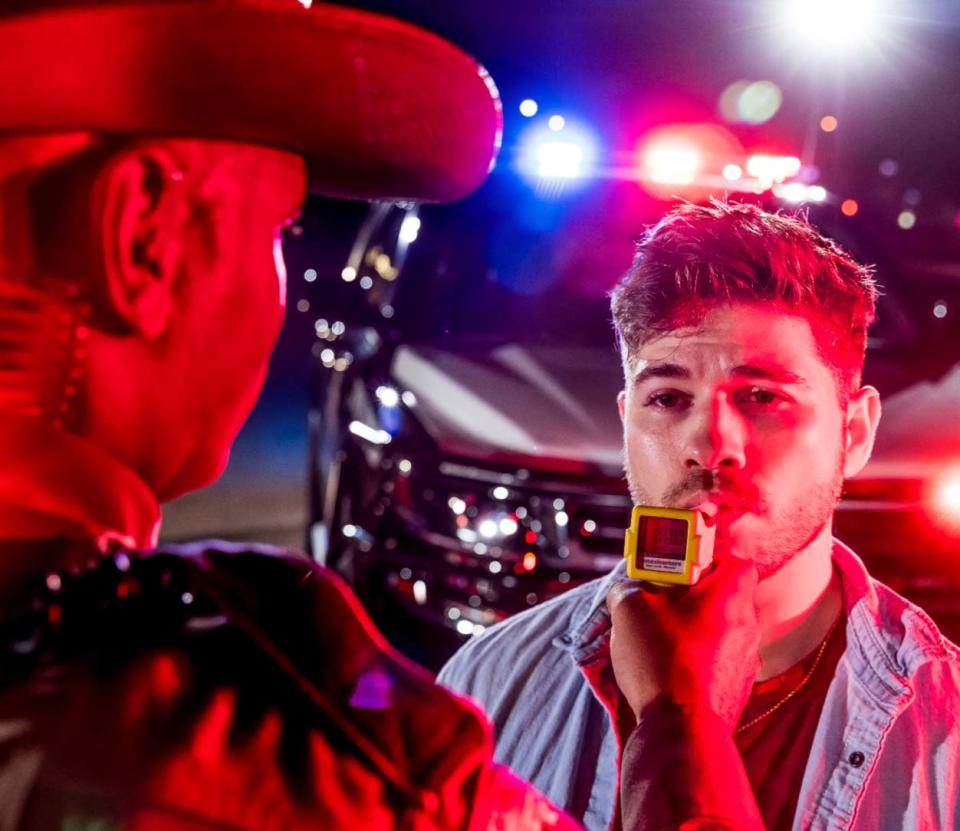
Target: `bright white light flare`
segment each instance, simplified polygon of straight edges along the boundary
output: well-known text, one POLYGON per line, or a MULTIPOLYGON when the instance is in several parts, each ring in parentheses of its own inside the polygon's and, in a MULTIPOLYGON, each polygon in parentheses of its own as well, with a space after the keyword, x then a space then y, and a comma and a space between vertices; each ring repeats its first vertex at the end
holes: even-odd
POLYGON ((395 388, 384 385, 376 387, 376 397, 383 406, 390 408, 397 407, 400 401, 400 395, 395 388))
POLYGON ((839 53, 843 50, 867 43, 878 33, 880 26, 882 0, 782 0, 783 14, 782 21, 786 36, 813 51, 839 53))
POLYGON ((566 141, 545 141, 536 148, 536 155, 537 175, 544 178, 576 178, 582 175, 583 170, 584 150, 578 143, 566 141))
POLYGON ((723 177, 728 181, 737 181, 742 177, 743 171, 739 164, 731 163, 725 165, 722 172, 723 177))
POLYGON ((666 184, 690 184, 694 182, 703 165, 703 159, 698 149, 692 144, 679 140, 652 143, 643 155, 643 164, 646 175, 651 181, 666 184))
POLYGON ((787 179, 797 175, 801 167, 800 159, 793 156, 776 156, 757 154, 749 157, 746 162, 747 174, 756 179, 762 190, 769 189, 772 185, 782 183, 787 179))
POLYGON ((960 517, 960 480, 946 482, 942 486, 939 495, 939 503, 944 510, 960 517))
POLYGON ((408 215, 402 221, 398 236, 399 243, 411 244, 417 239, 421 226, 421 221, 419 217, 415 215, 408 215))
POLYGON ((348 429, 350 433, 372 444, 379 445, 384 445, 389 444, 392 439, 389 433, 383 430, 377 430, 357 420, 349 422, 348 429))

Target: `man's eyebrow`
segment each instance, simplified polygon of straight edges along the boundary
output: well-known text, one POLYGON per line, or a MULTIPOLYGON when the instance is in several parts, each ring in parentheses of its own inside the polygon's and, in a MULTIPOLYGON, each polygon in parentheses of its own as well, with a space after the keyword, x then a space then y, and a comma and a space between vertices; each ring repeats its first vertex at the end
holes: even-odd
MULTIPOLYGON (((765 380, 778 383, 805 386, 810 386, 805 378, 792 371, 780 366, 765 366, 750 364, 735 366, 730 373, 731 377, 759 380, 765 380)), ((688 379, 692 377, 688 369, 680 365, 668 363, 647 364, 633 379, 633 384, 638 385, 650 379, 688 379)))
POLYGON ((735 367, 730 371, 733 377, 773 381, 779 383, 803 386, 810 386, 805 378, 781 366, 765 366, 746 364, 735 367))
POLYGON ((679 365, 666 363, 658 363, 654 364, 649 364, 634 376, 633 383, 636 385, 653 378, 662 378, 689 379, 691 376, 689 370, 679 365))

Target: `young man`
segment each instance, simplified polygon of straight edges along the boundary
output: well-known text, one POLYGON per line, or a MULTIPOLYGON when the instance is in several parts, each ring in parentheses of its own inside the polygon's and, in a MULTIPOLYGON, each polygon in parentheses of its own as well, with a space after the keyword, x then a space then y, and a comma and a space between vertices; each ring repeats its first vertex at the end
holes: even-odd
POLYGON ((750 205, 715 203, 707 207, 681 206, 666 216, 640 243, 634 264, 613 294, 612 307, 626 382, 618 402, 623 424, 627 478, 634 503, 698 509, 717 527, 716 567, 690 589, 660 589, 624 580, 624 567, 500 625, 464 647, 441 672, 441 682, 480 701, 495 724, 498 758, 595 831, 618 825, 618 781, 624 796, 622 819, 629 827, 760 828, 948 829, 960 824, 960 792, 956 775, 960 741, 960 658, 923 612, 870 578, 853 552, 831 537, 831 520, 844 478, 856 474, 868 460, 881 411, 876 390, 860 381, 876 291, 871 274, 801 219, 766 213, 750 205))
POLYGON ((492 738, 477 712, 389 650, 341 583, 297 554, 210 543, 153 552, 160 515, 158 503, 215 479, 259 391, 284 312, 284 279, 278 234, 297 215, 307 189, 357 198, 456 199, 476 188, 490 168, 501 129, 499 101, 483 69, 448 43, 413 27, 379 16, 289 0, 128 2, 51 1, 9 4, 0 17, 0 720, 0 829, 207 829, 562 828, 568 823, 537 794, 491 762, 492 738))

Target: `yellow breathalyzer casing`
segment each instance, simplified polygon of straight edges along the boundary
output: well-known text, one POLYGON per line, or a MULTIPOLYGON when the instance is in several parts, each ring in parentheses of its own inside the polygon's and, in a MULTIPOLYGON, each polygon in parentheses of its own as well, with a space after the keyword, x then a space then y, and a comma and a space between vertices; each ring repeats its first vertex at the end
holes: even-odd
POLYGON ((693 585, 712 562, 715 537, 715 527, 706 523, 703 515, 699 511, 643 506, 634 506, 630 526, 625 533, 624 555, 627 561, 627 574, 631 578, 644 580, 659 585, 693 585))

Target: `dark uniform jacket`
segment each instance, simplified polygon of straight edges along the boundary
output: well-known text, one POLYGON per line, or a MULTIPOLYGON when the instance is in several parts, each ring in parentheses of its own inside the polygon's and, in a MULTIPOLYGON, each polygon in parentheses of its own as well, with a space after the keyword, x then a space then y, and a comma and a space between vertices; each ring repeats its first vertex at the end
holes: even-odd
MULTIPOLYGON (((543 798, 491 762, 492 742, 486 722, 468 703, 435 686, 428 675, 389 649, 339 579, 300 556, 267 548, 201 543, 145 553, 118 550, 105 558, 91 548, 87 568, 37 574, 4 609, 0 671, 0 830, 112 831, 116 829, 371 829, 566 828, 566 821, 543 798)), ((0 542, 0 558, 50 560, 51 546, 83 546, 78 542, 0 542)), ((75 551, 61 561, 77 562, 75 551)))

